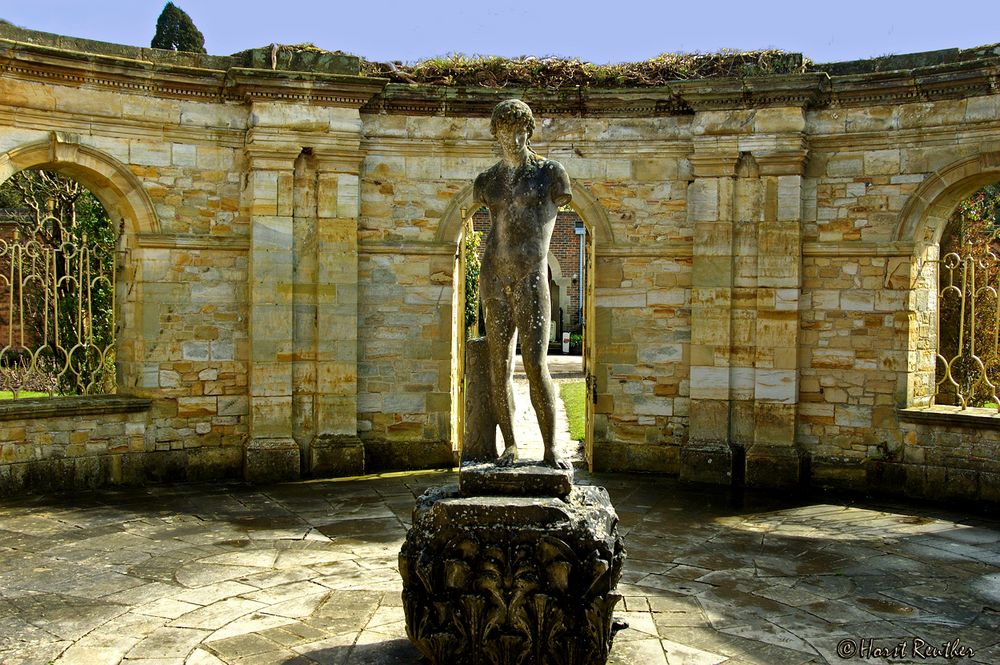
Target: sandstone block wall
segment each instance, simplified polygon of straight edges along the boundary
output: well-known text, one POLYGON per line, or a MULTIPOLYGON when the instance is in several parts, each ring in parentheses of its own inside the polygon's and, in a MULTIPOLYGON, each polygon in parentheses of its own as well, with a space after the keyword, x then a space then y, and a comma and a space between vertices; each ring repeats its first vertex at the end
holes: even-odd
POLYGON ((0 40, 0 179, 22 168, 58 168, 89 186, 123 225, 118 282, 120 409, 99 426, 56 409, 36 418, 14 411, 0 430, 0 474, 13 492, 37 486, 49 459, 83 460, 62 484, 138 481, 141 477, 242 475, 259 480, 453 464, 460 442, 459 237, 471 209, 471 180, 494 162, 488 112, 505 95, 524 96, 539 116, 533 148, 564 164, 574 184, 574 209, 587 227, 588 459, 596 470, 668 472, 691 480, 782 487, 800 484, 902 490, 914 496, 995 498, 995 419, 977 411, 947 413, 933 403, 937 246, 944 223, 961 198, 1000 178, 1000 96, 995 94, 995 52, 924 56, 925 67, 865 70, 864 63, 765 79, 689 81, 653 89, 581 92, 583 102, 547 92, 405 86, 360 76, 340 59, 337 72, 254 69, 227 57, 183 62, 146 51, 90 57, 20 33, 0 40), (78 432, 75 442, 48 440, 41 430, 78 432), (144 462, 116 472, 126 455, 144 462))

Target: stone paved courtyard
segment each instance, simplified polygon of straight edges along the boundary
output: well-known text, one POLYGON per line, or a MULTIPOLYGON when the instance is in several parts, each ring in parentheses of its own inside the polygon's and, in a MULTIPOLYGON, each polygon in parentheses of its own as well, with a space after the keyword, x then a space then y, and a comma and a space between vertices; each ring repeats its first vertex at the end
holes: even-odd
MULTIPOLYGON (((207 665, 221 663, 417 663, 420 659, 405 638, 396 560, 415 496, 429 485, 456 481, 454 472, 420 472, 335 481, 302 482, 257 488, 239 483, 158 487, 10 500, 0 503, 0 660, 4 663, 130 663, 207 665)), ((792 500, 761 495, 734 497, 724 490, 686 486, 659 477, 581 476, 607 486, 618 508, 629 551, 619 615, 631 624, 615 641, 611 663, 632 665, 742 663, 778 664, 839 662, 837 643, 871 638, 879 648, 956 640, 975 650, 975 657, 915 661, 1000 663, 1000 525, 996 521, 928 508, 792 500)), ((852 662, 888 662, 875 657, 852 662)))
MULTIPOLYGON (((455 472, 404 473, 257 487, 237 482, 88 492, 0 501, 0 664, 99 665, 125 663, 156 665, 282 664, 383 665, 420 663, 419 656, 406 640, 396 563, 415 498, 428 486, 458 481, 455 472)), ((802 499, 684 484, 655 476, 578 473, 577 481, 607 486, 618 511, 629 554, 618 613, 631 626, 617 635, 609 663, 616 665, 703 665, 913 662, 1000 663, 1000 521, 928 507, 802 499), (937 646, 953 640, 976 651, 974 657, 920 658, 930 652, 916 640, 937 646), (890 651, 902 643, 906 659, 874 657, 877 648, 890 651), (847 660, 836 655, 840 643, 859 651, 847 660)), ((541 445, 523 381, 515 381, 516 428, 526 457, 540 457, 541 445)), ((549 357, 556 381, 579 378, 578 358, 549 357)), ((557 443, 564 456, 579 458, 567 433, 560 430, 557 443)))

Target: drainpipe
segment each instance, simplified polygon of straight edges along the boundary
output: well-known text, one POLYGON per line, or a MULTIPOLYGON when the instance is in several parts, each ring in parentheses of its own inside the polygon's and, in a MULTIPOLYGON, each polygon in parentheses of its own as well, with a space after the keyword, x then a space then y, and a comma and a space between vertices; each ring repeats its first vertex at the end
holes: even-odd
POLYGON ((579 260, 578 283, 579 289, 578 312, 579 312, 578 319, 582 326, 583 323, 584 301, 584 262, 585 238, 586 228, 582 223, 574 227, 574 231, 579 237, 579 260))

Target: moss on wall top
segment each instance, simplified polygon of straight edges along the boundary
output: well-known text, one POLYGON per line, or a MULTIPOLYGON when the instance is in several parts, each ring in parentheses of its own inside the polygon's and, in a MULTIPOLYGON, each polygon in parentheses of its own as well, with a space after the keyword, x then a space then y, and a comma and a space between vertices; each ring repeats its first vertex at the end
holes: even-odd
POLYGON ((425 60, 412 65, 362 61, 363 74, 382 77, 394 82, 446 85, 471 85, 502 89, 509 86, 548 88, 579 86, 601 88, 620 88, 660 86, 672 81, 721 77, 739 78, 804 72, 808 64, 799 53, 791 53, 778 50, 762 50, 746 52, 726 51, 708 54, 687 54, 665 53, 647 61, 600 65, 573 59, 528 56, 510 59, 492 56, 468 56, 460 54, 425 60))
POLYGON ((121 45, 27 30, 0 19, 0 39, 72 52, 78 57, 108 56, 145 62, 220 71, 242 68, 311 74, 333 74, 384 79, 396 84, 417 84, 433 87, 467 87, 498 90, 511 89, 561 90, 583 88, 599 90, 653 88, 676 82, 712 79, 744 79, 802 74, 837 76, 852 76, 944 66, 964 67, 986 62, 994 65, 1000 58, 1000 45, 995 44, 967 49, 950 49, 817 65, 801 54, 772 49, 742 52, 725 50, 715 53, 665 53, 646 61, 600 65, 569 58, 524 56, 517 58, 457 55, 429 59, 411 64, 369 61, 340 51, 328 51, 309 44, 287 45, 273 44, 223 57, 121 45))

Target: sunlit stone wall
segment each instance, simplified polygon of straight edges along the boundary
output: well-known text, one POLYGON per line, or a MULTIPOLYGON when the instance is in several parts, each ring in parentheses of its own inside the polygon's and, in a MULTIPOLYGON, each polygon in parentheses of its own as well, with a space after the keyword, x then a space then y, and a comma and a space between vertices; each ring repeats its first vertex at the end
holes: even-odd
POLYGON ((342 55, 265 70, 252 58, 168 54, 7 29, 0 37, 0 179, 22 168, 57 168, 90 186, 124 227, 119 256, 119 396, 100 406, 76 399, 31 415, 25 406, 0 404, 0 489, 7 491, 164 478, 237 476, 265 480, 451 465, 456 457, 456 270, 462 222, 472 211, 471 178, 494 162, 488 117, 497 100, 523 96, 536 112, 535 150, 564 164, 573 182, 574 206, 589 230, 586 368, 593 388, 587 460, 597 470, 668 472, 691 480, 782 487, 806 484, 995 500, 998 474, 994 416, 933 407, 937 244, 944 222, 961 198, 1000 177, 1000 97, 994 94, 997 67, 989 50, 902 56, 881 63, 840 63, 820 72, 742 80, 683 81, 662 88, 583 92, 501 91, 392 84, 358 75, 357 60, 342 55), (110 426, 79 419, 80 409, 101 410, 110 426))

